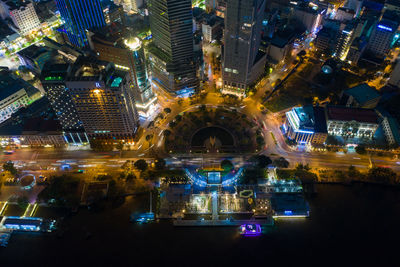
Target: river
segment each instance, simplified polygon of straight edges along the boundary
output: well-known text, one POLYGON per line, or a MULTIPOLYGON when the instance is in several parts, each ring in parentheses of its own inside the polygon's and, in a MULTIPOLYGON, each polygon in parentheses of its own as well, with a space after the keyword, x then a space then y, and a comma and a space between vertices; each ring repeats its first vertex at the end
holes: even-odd
MULTIPOLYGON (((400 232, 400 189, 382 186, 357 184, 352 186, 334 185, 317 185, 318 195, 309 200, 311 208, 311 218, 281 221, 277 221, 274 227, 267 228, 264 235, 259 237, 245 238, 238 235, 236 228, 174 228, 169 221, 146 225, 137 225, 129 222, 130 211, 144 210, 147 205, 141 197, 131 197, 118 207, 109 207, 100 213, 81 209, 78 214, 67 218, 63 222, 64 235, 60 237, 56 234, 13 234, 8 247, 0 249, 0 266, 160 266, 267 266, 273 264, 284 266, 373 266, 400 266, 398 257, 400 232), (87 239, 88 232, 92 233, 87 239)), ((42 210, 40 215, 44 215, 48 211, 42 210)))

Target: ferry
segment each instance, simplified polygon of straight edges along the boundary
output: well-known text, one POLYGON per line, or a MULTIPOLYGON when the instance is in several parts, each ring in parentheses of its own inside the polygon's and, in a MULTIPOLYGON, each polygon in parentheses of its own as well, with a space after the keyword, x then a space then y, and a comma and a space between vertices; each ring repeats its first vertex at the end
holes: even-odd
POLYGON ((262 229, 260 224, 244 224, 240 226, 240 234, 244 236, 258 236, 262 234, 262 229))

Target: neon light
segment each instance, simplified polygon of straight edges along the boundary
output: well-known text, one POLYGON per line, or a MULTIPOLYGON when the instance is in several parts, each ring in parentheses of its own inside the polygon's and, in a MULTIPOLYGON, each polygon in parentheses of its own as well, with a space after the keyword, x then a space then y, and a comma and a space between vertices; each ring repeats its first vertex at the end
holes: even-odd
POLYGON ((310 134, 314 134, 314 132, 313 131, 299 130, 295 130, 295 132, 300 133, 310 134))
POLYGON ((260 224, 245 224, 240 226, 240 234, 246 236, 257 236, 261 235, 262 231, 261 226, 260 224))
POLYGON ((394 30, 392 28, 385 26, 381 24, 380 23, 377 27, 384 30, 392 32, 394 30))
POLYGON ((144 105, 138 104, 137 102, 136 107, 139 108, 145 109, 147 108, 157 100, 157 97, 156 96, 144 105))
POLYGON ((286 218, 306 218, 309 216, 307 215, 275 215, 271 217, 275 218, 273 219, 286 218))

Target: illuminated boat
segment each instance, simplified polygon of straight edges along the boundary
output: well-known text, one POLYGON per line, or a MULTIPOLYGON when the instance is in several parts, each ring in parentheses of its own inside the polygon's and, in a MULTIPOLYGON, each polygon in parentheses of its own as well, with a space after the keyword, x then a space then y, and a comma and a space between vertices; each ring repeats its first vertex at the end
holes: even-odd
POLYGON ((261 235, 262 231, 261 225, 259 224, 244 224, 240 226, 240 234, 246 236, 256 236, 261 235))

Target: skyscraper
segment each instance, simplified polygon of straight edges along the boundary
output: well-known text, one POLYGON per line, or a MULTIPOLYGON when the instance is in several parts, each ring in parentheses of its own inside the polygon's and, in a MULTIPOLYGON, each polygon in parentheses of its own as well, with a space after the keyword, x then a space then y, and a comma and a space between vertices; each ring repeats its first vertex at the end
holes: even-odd
POLYGON ((88 43, 86 34, 86 30, 96 28, 100 28, 106 25, 104 16, 100 1, 101 0, 56 0, 57 6, 64 22, 64 29, 66 33, 71 44, 78 47, 85 47, 88 43))
POLYGON ((196 67, 194 62, 193 39, 193 26, 192 5, 191 0, 149 0, 150 21, 150 25, 152 32, 153 42, 149 47, 149 56, 152 73, 152 80, 155 85, 171 93, 182 96, 193 93, 199 84, 196 74, 196 67))
POLYGON ((139 38, 127 37, 131 34, 126 34, 122 29, 116 25, 111 25, 93 33, 91 31, 90 34, 89 43, 91 48, 96 54, 98 59, 114 63, 116 68, 122 70, 129 71, 131 78, 133 88, 132 88, 139 114, 144 117, 148 116, 154 108, 154 104, 157 99, 152 90, 148 76, 147 67, 145 61, 144 49, 139 38))
POLYGON ((45 91, 46 95, 50 102, 50 103, 56 114, 64 131, 77 131, 82 129, 82 123, 80 120, 74 104, 66 86, 65 82, 68 75, 69 66, 70 65, 66 63, 60 64, 49 62, 45 64, 45 65, 40 77, 42 85, 45 91))
POLYGON ((400 23, 391 20, 381 19, 378 23, 373 30, 368 44, 367 50, 375 56, 379 58, 384 58, 390 50, 393 40, 396 31, 400 23))
POLYGON ((227 0, 227 6, 225 15, 224 50, 223 73, 223 92, 237 95, 244 96, 247 88, 253 82, 263 73, 266 61, 266 56, 259 50, 261 35, 261 30, 266 1, 264 0, 250 0, 246 1, 236 0, 227 0))
POLYGON ((80 58, 73 66, 69 76, 66 81, 66 85, 74 103, 79 117, 81 120, 86 133, 90 139, 119 140, 127 142, 133 141, 138 125, 139 118, 136 110, 134 98, 131 85, 130 77, 126 71, 116 70, 113 64, 92 59, 86 59, 80 58))

